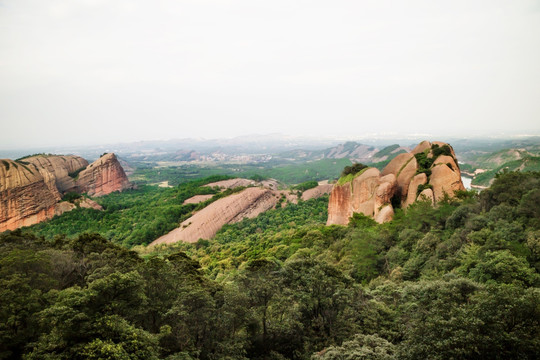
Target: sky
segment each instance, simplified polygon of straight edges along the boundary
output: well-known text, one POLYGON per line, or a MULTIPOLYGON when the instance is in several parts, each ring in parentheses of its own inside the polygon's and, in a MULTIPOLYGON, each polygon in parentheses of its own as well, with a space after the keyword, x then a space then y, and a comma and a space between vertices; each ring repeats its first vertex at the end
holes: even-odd
POLYGON ((81 145, 196 137, 201 138, 231 137, 252 134, 279 133, 296 136, 364 136, 371 134, 440 134, 465 137, 499 134, 540 134, 540 0, 410 0, 406 1, 370 0, 169 0, 0 0, 0 149, 58 145, 81 145))

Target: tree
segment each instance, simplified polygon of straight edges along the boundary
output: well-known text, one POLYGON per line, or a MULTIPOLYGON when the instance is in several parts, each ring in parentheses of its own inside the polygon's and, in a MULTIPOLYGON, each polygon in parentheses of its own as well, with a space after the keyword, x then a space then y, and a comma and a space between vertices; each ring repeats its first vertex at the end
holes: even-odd
POLYGON ((384 339, 376 335, 372 335, 356 334, 353 339, 346 341, 340 346, 332 346, 317 353, 312 356, 312 360, 391 360, 395 359, 396 346, 384 339))

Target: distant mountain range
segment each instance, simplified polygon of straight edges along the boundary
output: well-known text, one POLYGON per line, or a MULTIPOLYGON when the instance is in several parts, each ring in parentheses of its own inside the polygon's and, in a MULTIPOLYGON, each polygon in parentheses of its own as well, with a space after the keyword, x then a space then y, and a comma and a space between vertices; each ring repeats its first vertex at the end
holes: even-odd
MULTIPOLYGON (((38 152, 72 154, 95 161, 103 152, 115 152, 126 167, 146 164, 153 166, 158 163, 162 166, 172 166, 180 164, 215 163, 225 163, 251 164, 264 163, 268 166, 276 166, 291 163, 309 162, 325 159, 348 159, 352 162, 361 162, 381 169, 395 156, 409 150, 427 135, 413 135, 396 138, 386 137, 364 138, 353 141, 337 138, 294 137, 277 134, 255 135, 223 139, 176 139, 164 141, 145 141, 86 147, 61 147, 55 148, 0 151, 0 157, 15 158, 38 152)), ((437 139, 450 143, 455 149, 464 173, 476 178, 473 184, 487 186, 498 171, 504 169, 528 171, 538 169, 540 150, 540 136, 522 136, 518 137, 450 139, 442 137, 437 139), (480 172, 486 173, 480 176, 480 172)))

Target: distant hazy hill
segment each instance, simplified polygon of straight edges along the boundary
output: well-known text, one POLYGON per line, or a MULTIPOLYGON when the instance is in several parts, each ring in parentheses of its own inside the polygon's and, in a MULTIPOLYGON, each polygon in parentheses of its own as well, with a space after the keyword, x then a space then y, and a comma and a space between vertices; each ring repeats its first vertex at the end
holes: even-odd
POLYGON ((459 149, 460 157, 464 163, 460 165, 464 171, 470 175, 475 174, 471 185, 488 187, 493 181, 496 174, 506 169, 509 171, 540 171, 540 138, 536 137, 530 137, 530 138, 501 141, 495 141, 491 143, 484 141, 479 141, 475 143, 466 144, 462 141, 455 147, 459 149))
POLYGON ((309 160, 332 159, 348 159, 354 162, 358 162, 370 164, 389 161, 400 153, 406 152, 406 148, 399 145, 395 144, 380 148, 351 141, 339 145, 321 150, 293 150, 285 152, 279 154, 280 157, 291 160, 309 160))
POLYGON ((485 186, 489 186, 493 181, 497 173, 504 171, 516 171, 518 170, 523 172, 532 171, 540 171, 540 156, 523 155, 523 156, 515 160, 508 161, 498 166, 493 169, 476 175, 471 183, 474 185, 485 186))
POLYGON ((496 168, 506 163, 512 161, 519 160, 536 155, 524 149, 504 149, 499 151, 492 153, 484 155, 480 155, 475 158, 471 163, 475 165, 480 168, 489 168, 491 169, 496 168))

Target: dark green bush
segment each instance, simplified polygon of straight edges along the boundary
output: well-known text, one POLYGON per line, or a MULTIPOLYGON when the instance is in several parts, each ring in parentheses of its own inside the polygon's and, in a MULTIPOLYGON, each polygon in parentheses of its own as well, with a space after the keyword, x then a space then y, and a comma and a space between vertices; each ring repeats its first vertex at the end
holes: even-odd
POLYGON ((435 159, 439 156, 441 155, 452 156, 451 150, 449 146, 445 144, 446 145, 440 146, 436 144, 433 144, 431 148, 433 153, 433 158, 435 159))
POLYGON ((68 173, 68 177, 69 176, 74 179, 77 179, 79 174, 81 174, 79 173, 86 169, 86 167, 82 167, 82 168, 76 170, 72 172, 68 173))
POLYGON ((62 198, 63 201, 67 201, 73 203, 74 203, 74 201, 81 198, 82 196, 82 195, 76 192, 67 192, 62 198))
POLYGON ((259 182, 263 181, 268 179, 268 178, 263 176, 259 174, 254 174, 254 175, 249 178, 249 179, 259 182))
POLYGON ((424 191, 426 189, 433 189, 433 186, 430 184, 419 184, 417 188, 416 196, 418 197, 422 191, 424 191))
POLYGON ((342 177, 346 176, 350 174, 355 174, 368 167, 368 166, 361 163, 356 163, 350 166, 346 166, 343 171, 342 170, 341 177, 342 177))
POLYGON ((292 189, 296 190, 305 191, 309 189, 314 188, 318 186, 318 182, 316 181, 309 181, 298 184, 292 187, 292 189))
POLYGON ((415 155, 419 168, 420 169, 416 172, 419 173, 426 171, 424 170, 430 169, 436 157, 428 158, 426 153, 423 152, 415 154, 415 155))

